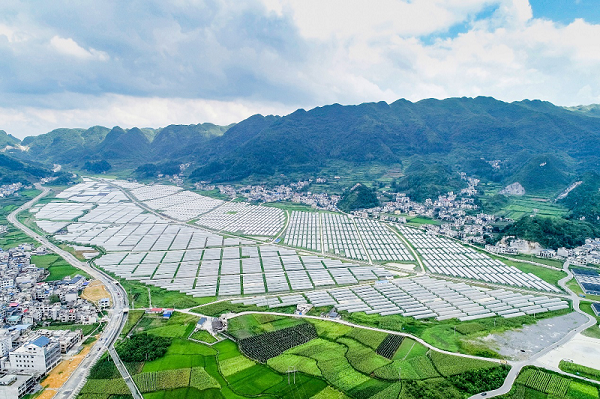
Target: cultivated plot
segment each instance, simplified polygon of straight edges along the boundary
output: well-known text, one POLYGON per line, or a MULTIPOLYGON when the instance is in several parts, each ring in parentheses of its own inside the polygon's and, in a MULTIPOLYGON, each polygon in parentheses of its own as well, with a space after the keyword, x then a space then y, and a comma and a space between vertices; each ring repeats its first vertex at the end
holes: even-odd
POLYGON ((300 256, 293 250, 272 246, 240 246, 238 241, 236 246, 217 248, 207 248, 203 250, 110 253, 95 261, 97 265, 123 278, 134 280, 172 290, 177 290, 197 297, 218 295, 223 296, 289 292, 299 290, 311 290, 316 288, 356 284, 363 281, 370 281, 393 276, 383 268, 366 267, 315 256, 300 256))
POLYGON ((416 229, 402 226, 397 226, 402 234, 413 246, 421 256, 428 271, 438 274, 484 281, 492 283, 545 291, 560 292, 558 288, 550 284, 533 274, 523 272, 515 267, 507 265, 484 254, 462 245, 446 238, 430 235, 416 229))
POLYGON ((206 214, 202 215, 196 223, 214 230, 221 230, 251 236, 262 236, 269 237, 274 236, 283 228, 285 219, 284 213, 281 209, 270 207, 257 206, 245 203, 234 203, 230 202, 223 205, 206 214))
POLYGON ((271 297, 258 297, 250 299, 242 299, 234 302, 274 308, 309 303, 316 307, 333 306, 339 311, 362 312, 369 314, 391 315, 396 314, 417 319, 434 318, 441 320, 456 318, 462 321, 467 321, 496 316, 508 318, 542 313, 569 308, 569 304, 559 298, 543 296, 525 295, 501 289, 493 290, 486 290, 463 283, 457 283, 425 277, 377 281, 373 284, 315 291, 294 295, 271 297))

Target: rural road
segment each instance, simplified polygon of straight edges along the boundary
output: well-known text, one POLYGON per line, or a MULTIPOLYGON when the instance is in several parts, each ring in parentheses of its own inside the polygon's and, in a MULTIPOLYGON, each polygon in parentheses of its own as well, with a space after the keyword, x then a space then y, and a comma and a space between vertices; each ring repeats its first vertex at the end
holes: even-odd
MULTIPOLYGON (((92 267, 87 263, 79 261, 75 256, 53 244, 45 237, 30 229, 17 220, 17 215, 21 212, 28 209, 49 193, 51 190, 36 183, 36 188, 43 192, 8 215, 7 220, 26 234, 44 246, 60 256, 71 265, 85 272, 94 278, 99 280, 104 284, 111 296, 113 305, 109 312, 109 321, 100 337, 93 346, 89 353, 69 378, 57 392, 54 398, 61 399, 74 398, 85 383, 89 370, 106 350, 112 348, 126 320, 126 313, 128 306, 127 296, 120 284, 105 273, 92 267)), ((135 399, 142 399, 141 395, 132 382, 130 388, 135 399)), ((126 382, 132 379, 123 366, 126 375, 122 374, 126 382)))

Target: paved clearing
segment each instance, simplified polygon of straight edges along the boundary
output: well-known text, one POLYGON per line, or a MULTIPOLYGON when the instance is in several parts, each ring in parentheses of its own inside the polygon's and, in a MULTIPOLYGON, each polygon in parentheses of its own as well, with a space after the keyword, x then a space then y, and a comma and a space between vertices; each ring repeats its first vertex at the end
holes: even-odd
POLYGON ((573 312, 569 314, 541 320, 537 323, 533 325, 528 325, 518 330, 508 331, 498 334, 491 334, 479 340, 492 348, 505 357, 516 361, 526 360, 536 353, 558 341, 571 330, 585 323, 588 319, 584 316, 578 313, 573 312))
POLYGON ((558 368, 559 360, 569 359, 576 363, 594 368, 599 368, 600 350, 600 340, 577 334, 573 339, 564 345, 538 359, 538 363, 550 368, 558 368))

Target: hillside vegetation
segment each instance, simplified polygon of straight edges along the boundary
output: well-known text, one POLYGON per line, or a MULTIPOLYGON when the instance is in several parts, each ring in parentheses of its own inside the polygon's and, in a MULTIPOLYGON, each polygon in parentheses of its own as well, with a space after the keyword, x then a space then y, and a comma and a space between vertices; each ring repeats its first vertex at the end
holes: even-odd
POLYGON ((519 238, 540 243, 543 247, 550 248, 557 248, 561 247, 572 248, 585 244, 585 237, 597 237, 600 233, 600 228, 589 223, 582 221, 566 220, 558 218, 540 217, 533 217, 525 216, 503 229, 501 236, 515 236, 519 238))
MULTIPOLYGON (((86 129, 58 129, 46 134, 25 138, 21 144, 30 147, 28 152, 11 151, 22 158, 62 164, 81 169, 86 162, 105 160, 116 170, 123 169, 133 170, 142 165, 169 162, 192 163, 189 172, 193 180, 232 181, 255 178, 263 181, 268 176, 319 174, 333 164, 342 165, 344 174, 351 175, 367 165, 425 165, 425 171, 414 170, 397 183, 415 187, 414 180, 421 181, 437 176, 437 172, 444 169, 452 174, 462 171, 480 178, 505 183, 520 181, 527 190, 545 192, 563 189, 573 176, 587 170, 599 170, 600 119, 583 112, 570 110, 540 101, 503 102, 487 97, 470 98, 428 99, 413 103, 403 99, 390 104, 384 102, 345 106, 334 104, 306 111, 301 109, 284 117, 255 115, 234 125, 220 126, 207 123, 195 125, 173 125, 160 129, 129 129, 97 127, 86 129)), ((439 191, 435 186, 413 193, 419 197, 433 196, 439 191)), ((452 186, 442 175, 442 181, 432 185, 445 188, 452 186)))
POLYGON ((357 185, 344 193, 337 205, 339 209, 345 212, 350 212, 354 210, 372 208, 380 205, 375 191, 361 184, 357 184, 357 185))

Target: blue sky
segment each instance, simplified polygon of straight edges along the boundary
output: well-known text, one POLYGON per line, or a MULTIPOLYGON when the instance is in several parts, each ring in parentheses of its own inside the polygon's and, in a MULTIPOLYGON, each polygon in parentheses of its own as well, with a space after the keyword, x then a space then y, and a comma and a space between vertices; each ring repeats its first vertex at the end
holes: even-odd
POLYGON ((58 127, 86 127, 94 125, 158 127, 173 123, 234 123, 255 113, 287 114, 300 107, 307 108, 333 103, 352 104, 370 101, 387 101, 486 95, 506 101, 538 98, 562 105, 600 103, 600 12, 591 0, 342 0, 173 0, 133 0, 125 2, 71 1, 35 2, 16 0, 0 3, 0 128, 19 137, 43 133, 58 127))

